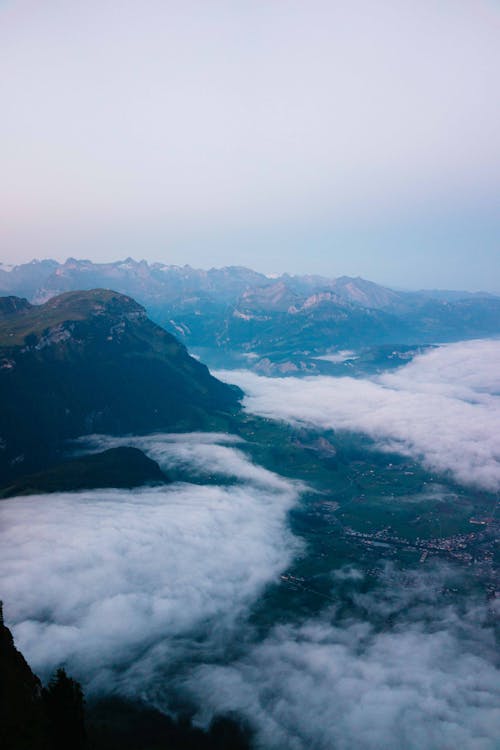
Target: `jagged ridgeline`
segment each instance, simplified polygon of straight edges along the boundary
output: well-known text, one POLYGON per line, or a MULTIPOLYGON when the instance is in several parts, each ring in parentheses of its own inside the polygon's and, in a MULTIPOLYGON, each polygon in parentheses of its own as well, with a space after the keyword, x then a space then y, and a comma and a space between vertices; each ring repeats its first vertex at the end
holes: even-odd
POLYGON ((0 471, 3 484, 11 478, 44 467, 48 460, 54 460, 66 439, 96 432, 122 434, 164 430, 188 430, 223 426, 239 407, 240 391, 219 381, 210 374, 207 367, 189 355, 185 347, 163 329, 149 320, 143 307, 129 297, 109 290, 96 289, 62 294, 41 305, 31 305, 27 300, 16 297, 0 297, 0 471))
POLYGON ((343 276, 331 278, 314 275, 283 275, 270 277, 245 267, 233 266, 206 270, 128 259, 114 262, 98 263, 70 258, 64 264, 53 260, 36 261, 11 267, 0 264, 0 294, 26 297, 33 303, 39 303, 67 291, 97 288, 110 288, 132 297, 144 305, 151 317, 188 346, 225 352, 290 353, 314 352, 321 354, 335 346, 347 349, 380 345, 410 345, 496 335, 500 334, 500 296, 480 292, 437 290, 403 291, 389 288, 365 279, 343 276))

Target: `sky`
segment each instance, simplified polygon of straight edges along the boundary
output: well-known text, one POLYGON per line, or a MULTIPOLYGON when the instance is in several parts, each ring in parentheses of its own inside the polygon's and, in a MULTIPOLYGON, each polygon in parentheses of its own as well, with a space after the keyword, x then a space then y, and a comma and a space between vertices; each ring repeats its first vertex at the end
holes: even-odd
POLYGON ((0 0, 0 161, 0 262, 9 263, 47 257, 63 260, 70 255, 104 262, 126 257, 205 267, 239 264, 267 273, 282 272, 360 275, 382 283, 405 288, 446 287, 500 292, 500 102, 497 91, 500 72, 500 2, 496 0, 360 0, 262 1, 76 0, 0 0))

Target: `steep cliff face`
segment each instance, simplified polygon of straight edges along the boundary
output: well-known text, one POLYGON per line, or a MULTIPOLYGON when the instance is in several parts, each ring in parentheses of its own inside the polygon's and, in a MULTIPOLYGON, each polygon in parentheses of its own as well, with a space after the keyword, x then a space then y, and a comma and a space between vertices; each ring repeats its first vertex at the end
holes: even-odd
POLYGON ((200 429, 214 420, 237 410, 240 392, 211 376, 207 368, 189 355, 186 349, 171 335, 148 319, 144 309, 129 297, 105 290, 93 290, 88 292, 69 292, 36 307, 16 298, 6 298, 0 306, 0 475, 4 484, 12 477, 43 468, 66 439, 94 432, 121 434, 159 430, 200 429))
POLYGON ((42 687, 40 681, 32 671, 21 653, 16 649, 11 632, 3 623, 0 602, 0 745, 3 750, 46 750, 46 723, 42 695, 42 687))

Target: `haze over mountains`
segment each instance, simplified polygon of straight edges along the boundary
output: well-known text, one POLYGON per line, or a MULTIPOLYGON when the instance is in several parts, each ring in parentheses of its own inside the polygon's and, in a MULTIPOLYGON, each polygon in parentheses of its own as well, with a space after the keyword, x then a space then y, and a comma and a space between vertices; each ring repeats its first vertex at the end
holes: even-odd
POLYGON ((499 297, 448 292, 398 292, 361 279, 281 276, 272 279, 240 266, 203 271, 128 261, 110 264, 37 262, 2 271, 1 279, 9 294, 0 298, 0 566, 9 627, 33 670, 45 681, 61 664, 85 686, 92 749, 173 750, 189 748, 234 749, 441 750, 445 747, 496 750, 499 722, 493 622, 498 605, 497 589, 500 383, 500 341, 493 339, 429 346, 431 341, 500 333, 499 297), (153 709, 190 721, 177 723, 151 714, 153 709), (227 369, 210 374, 205 354, 227 369), (96 723, 106 731, 98 744, 93 743, 96 723), (153 738, 147 727, 162 718, 153 738), (221 720, 231 734, 214 732, 221 720))
POLYGON ((24 297, 37 304, 64 292, 82 289, 107 288, 129 295, 145 306, 150 316, 189 346, 278 356, 291 353, 320 354, 333 349, 391 344, 410 345, 500 334, 500 297, 478 292, 435 290, 409 292, 390 289, 360 278, 343 277, 329 278, 314 275, 269 277, 247 268, 236 266, 206 270, 128 259, 111 263, 97 263, 69 258, 64 264, 51 260, 37 261, 13 267, 0 266, 0 293, 24 297))

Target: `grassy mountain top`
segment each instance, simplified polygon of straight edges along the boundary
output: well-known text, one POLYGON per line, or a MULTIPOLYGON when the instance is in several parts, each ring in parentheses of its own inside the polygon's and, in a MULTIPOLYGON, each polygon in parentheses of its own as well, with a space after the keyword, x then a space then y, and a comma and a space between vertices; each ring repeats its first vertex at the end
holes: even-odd
POLYGON ((30 335, 42 335, 44 331, 69 322, 83 321, 91 317, 122 314, 135 314, 146 317, 145 309, 129 297, 106 289, 95 289, 88 291, 77 291, 67 292, 51 299, 42 305, 32 305, 23 299, 15 297, 0 298, 0 346, 19 346, 25 344, 25 338, 30 335))

